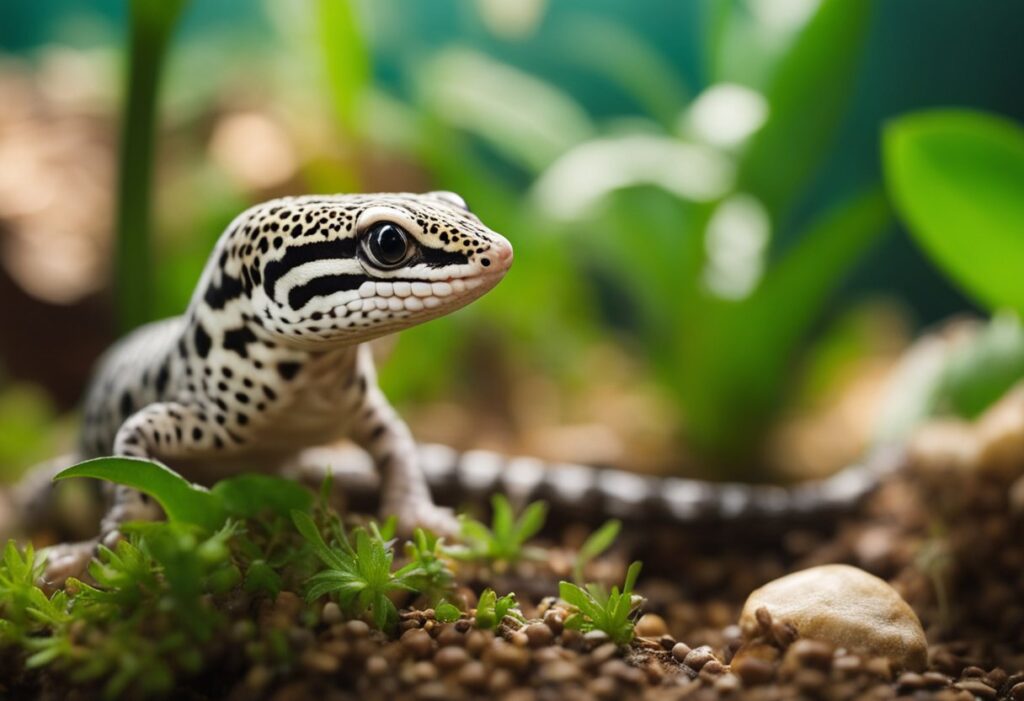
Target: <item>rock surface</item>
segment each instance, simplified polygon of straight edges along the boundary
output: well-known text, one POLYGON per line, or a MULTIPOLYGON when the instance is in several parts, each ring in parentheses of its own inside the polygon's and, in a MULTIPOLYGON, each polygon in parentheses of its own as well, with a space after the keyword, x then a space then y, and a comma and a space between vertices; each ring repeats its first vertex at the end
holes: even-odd
POLYGON ((754 591, 746 600, 739 623, 746 634, 757 629, 756 611, 764 606, 775 620, 788 622, 795 626, 801 636, 824 641, 836 646, 889 658, 897 666, 914 670, 923 669, 927 661, 927 644, 921 624, 913 610, 888 583, 864 571, 848 565, 825 565, 797 572, 775 580, 754 591))

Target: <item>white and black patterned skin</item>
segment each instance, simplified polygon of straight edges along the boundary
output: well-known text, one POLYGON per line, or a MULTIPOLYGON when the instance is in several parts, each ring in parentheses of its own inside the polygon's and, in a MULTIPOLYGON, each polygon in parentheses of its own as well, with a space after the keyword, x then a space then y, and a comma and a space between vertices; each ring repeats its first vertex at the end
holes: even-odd
MULTIPOLYGON (((425 525, 441 532, 452 530, 451 513, 433 506, 410 432, 378 388, 371 355, 364 342, 452 312, 484 294, 502 278, 513 261, 509 242, 482 224, 452 192, 422 194, 379 194, 289 197, 254 206, 235 219, 217 243, 185 315, 145 326, 124 338, 101 359, 86 398, 78 459, 111 454, 158 459, 193 480, 207 483, 239 471, 278 470, 303 449, 348 437, 368 452, 382 475, 382 512, 397 515, 403 526, 425 525)), ((122 521, 159 516, 159 511, 134 490, 118 487, 102 528, 103 536, 113 535, 122 521)), ((51 571, 80 569, 88 555, 84 546, 51 556, 51 571)))

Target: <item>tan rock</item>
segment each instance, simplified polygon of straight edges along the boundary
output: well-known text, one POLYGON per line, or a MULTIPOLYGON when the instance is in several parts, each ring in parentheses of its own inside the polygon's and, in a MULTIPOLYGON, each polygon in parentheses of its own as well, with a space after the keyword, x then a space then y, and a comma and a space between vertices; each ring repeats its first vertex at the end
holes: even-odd
POLYGON ((766 607, 774 619, 789 622, 797 628, 801 636, 826 642, 834 646, 889 658, 896 666, 916 670, 924 669, 927 659, 927 644, 922 627, 915 613, 896 591, 883 580, 855 567, 844 565, 825 565, 797 572, 775 580, 754 591, 748 598, 741 614, 740 624, 747 637, 754 635, 758 629, 755 613, 759 607, 766 607))

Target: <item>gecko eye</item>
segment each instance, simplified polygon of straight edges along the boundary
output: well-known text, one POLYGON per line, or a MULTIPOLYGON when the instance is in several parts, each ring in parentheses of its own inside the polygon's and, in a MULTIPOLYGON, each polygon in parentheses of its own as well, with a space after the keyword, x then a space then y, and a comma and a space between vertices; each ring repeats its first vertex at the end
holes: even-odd
POLYGON ((384 269, 392 269, 400 266, 410 257, 413 247, 406 231, 397 225, 390 222, 381 222, 372 226, 364 240, 364 249, 371 263, 377 267, 384 269))

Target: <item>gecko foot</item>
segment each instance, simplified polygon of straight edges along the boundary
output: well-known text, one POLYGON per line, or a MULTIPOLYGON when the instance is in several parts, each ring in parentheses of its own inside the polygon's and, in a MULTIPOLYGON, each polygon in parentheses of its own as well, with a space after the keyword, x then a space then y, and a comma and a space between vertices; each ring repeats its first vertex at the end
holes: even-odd
POLYGON ((418 527, 427 530, 436 535, 449 537, 457 535, 460 530, 460 525, 452 510, 444 507, 439 507, 428 501, 408 501, 391 508, 385 509, 385 515, 394 514, 398 516, 398 529, 401 534, 410 535, 418 527))
POLYGON ((40 582, 46 589, 51 590, 62 587, 69 577, 79 577, 83 576, 91 559, 95 555, 98 538, 92 540, 55 545, 43 549, 40 554, 46 559, 46 565, 40 582))

